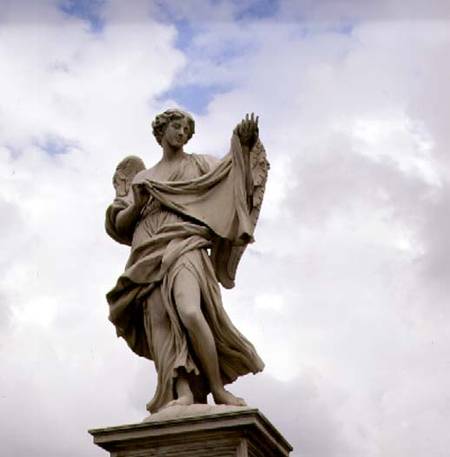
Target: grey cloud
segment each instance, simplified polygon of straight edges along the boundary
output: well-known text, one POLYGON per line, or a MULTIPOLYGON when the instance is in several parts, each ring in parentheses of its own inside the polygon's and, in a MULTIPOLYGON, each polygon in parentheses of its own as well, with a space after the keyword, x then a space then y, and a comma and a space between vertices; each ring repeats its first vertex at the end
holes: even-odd
MULTIPOLYGON (((448 448, 448 316, 448 185, 445 178, 448 147, 447 35, 434 23, 425 27, 392 21, 382 26, 357 27, 346 33, 304 36, 285 23, 249 27, 235 38, 256 41, 251 53, 218 69, 213 59, 223 49, 220 44, 237 27, 212 24, 205 30, 199 30, 190 59, 201 64, 189 77, 232 81, 237 88, 215 98, 198 124, 205 127, 196 139, 200 152, 226 145, 237 112, 255 108, 262 111, 262 133, 277 177, 289 185, 285 198, 272 199, 280 208, 262 214, 256 240, 240 266, 236 290, 224 293, 224 304, 238 327, 249 333, 268 364, 266 374, 241 380, 229 388, 260 408, 294 445, 299 456, 321 456, 445 455, 448 448), (395 117, 403 113, 421 124, 435 142, 431 154, 441 168, 441 187, 430 184, 418 173, 404 171, 389 153, 399 144, 389 137, 387 152, 379 142, 373 155, 349 132, 332 133, 335 119, 346 128, 356 119, 383 119, 393 108, 395 117), (389 235, 403 231, 412 236, 414 255, 417 248, 424 249, 420 258, 392 245, 389 235), (283 298, 279 311, 257 307, 257 297, 264 293, 283 298), (269 377, 282 371, 299 376, 285 383, 269 377), (206 56, 201 56, 202 42, 211 44, 206 56), (433 297, 440 303, 436 314, 433 297), (291 181, 284 172, 291 168, 291 181)), ((29 455, 32 442, 34 455, 103 455, 86 434, 88 428, 141 421, 155 381, 152 365, 133 356, 108 322, 104 293, 112 286, 126 259, 127 251, 108 242, 103 232, 103 211, 113 193, 109 182, 116 162, 129 151, 137 154, 154 145, 145 118, 159 107, 153 96, 168 87, 184 61, 176 51, 170 60, 175 28, 170 26, 157 41, 162 50, 148 61, 137 58, 160 29, 149 29, 144 36, 115 29, 100 43, 93 43, 80 31, 57 54, 85 56, 74 86, 60 73, 70 103, 42 112, 32 108, 18 116, 18 138, 53 128, 60 137, 76 137, 85 148, 51 158, 30 147, 16 164, 22 176, 11 192, 19 192, 22 210, 0 204, 11 216, 0 228, 19 277, 11 276, 19 305, 32 315, 7 334, 3 348, 0 405, 6 419, 0 429, 5 451, 21 457, 29 455), (106 85, 103 71, 127 60, 131 49, 138 60, 132 75, 145 75, 135 81, 128 73, 106 85), (35 312, 51 298, 57 305, 45 323, 33 322, 35 312), (153 74, 163 58, 172 61, 170 72, 153 74), (39 125, 34 117, 27 120, 25 114, 41 112, 39 125), (37 266, 42 276, 26 275, 37 266), (118 95, 117 105, 105 102, 118 95), (88 88, 89 104, 82 96, 88 88), (16 432, 26 429, 25 439, 16 432)), ((295 2, 309 18, 339 18, 346 10, 363 19, 383 14, 398 18, 384 2, 375 13, 371 2, 295 2)), ((431 2, 425 15, 423 7, 410 2, 400 9, 411 8, 411 18, 446 12, 431 2)), ((15 53, 32 64, 18 67, 16 74, 37 76, 32 54, 15 53)), ((43 94, 53 94, 53 83, 46 71, 38 73, 43 94)), ((120 23, 120 2, 106 4, 105 15, 120 23)), ((126 19, 146 14, 149 4, 143 1, 126 19)), ((21 96, 30 100, 35 92, 28 84, 19 87, 21 96)), ((44 46, 37 57, 44 62, 54 48, 44 46)), ((19 50, 24 37, 10 38, 19 50)), ((55 44, 58 34, 46 34, 46 40, 55 44)), ((414 154, 414 142, 405 146, 407 153, 414 154)), ((13 303, 9 292, 0 298, 13 303)), ((184 67, 178 77, 185 78, 184 67)))
POLYGON ((0 23, 12 25, 32 25, 38 23, 49 25, 56 24, 63 19, 62 11, 55 7, 55 1, 51 0, 41 0, 38 2, 31 0, 21 0, 17 1, 11 0, 4 0, 2 2, 0 14, 0 23))
POLYGON ((293 456, 314 457, 322 457, 326 455, 332 455, 338 457, 358 456, 358 447, 354 447, 347 440, 343 432, 342 424, 336 410, 339 401, 339 395, 331 384, 331 380, 318 380, 312 375, 305 371, 301 377, 288 381, 279 381, 267 375, 261 375, 257 377, 248 376, 237 383, 235 388, 244 396, 251 406, 255 405, 285 436, 294 448, 293 456), (326 398, 331 392, 337 396, 333 398, 326 398))
POLYGON ((416 268, 419 274, 423 288, 421 294, 428 310, 438 310, 441 316, 445 319, 450 319, 450 311, 448 306, 450 294, 450 241, 449 237, 450 229, 450 188, 446 180, 442 187, 430 201, 425 210, 424 216, 425 220, 420 230, 421 239, 424 246, 424 250, 417 263, 416 268))
MULTIPOLYGON (((17 230, 19 230, 24 221, 22 215, 18 206, 6 200, 0 196, 0 214, 2 214, 2 222, 0 225, 0 237, 4 242, 12 237, 17 234, 17 230)), ((12 167, 12 172, 8 178, 10 180, 14 179, 15 170, 12 167)))
POLYGON ((387 209, 393 219, 399 219, 406 224, 419 224, 426 198, 432 193, 433 188, 426 184, 420 176, 403 171, 397 163, 389 157, 373 158, 360 154, 350 138, 343 135, 332 135, 322 140, 321 144, 302 151, 301 156, 294 161, 291 170, 291 179, 295 184, 285 202, 287 208, 303 222, 324 223, 338 211, 348 215, 352 212, 359 211, 362 207, 375 209, 380 208, 387 209))
POLYGON ((7 296, 5 295, 0 291, 0 332, 4 335, 5 335, 5 331, 10 325, 12 317, 12 312, 9 301, 7 296))
POLYGON ((450 18, 450 5, 444 0, 432 0, 426 3, 419 0, 412 0, 408 2, 404 2, 401 0, 382 0, 375 2, 368 0, 323 0, 319 2, 312 0, 285 0, 281 2, 280 13, 280 17, 286 20, 318 21, 335 22, 344 21, 348 23, 357 22, 365 20, 389 20, 416 19, 421 20, 425 18, 430 19, 450 18))
POLYGON ((18 251, 25 248, 27 237, 24 232, 24 220, 18 206, 5 200, 0 197, 0 213, 2 216, 2 221, 0 224, 0 242, 1 246, 0 265, 0 329, 4 338, 8 335, 7 330, 11 329, 13 313, 12 311, 15 301, 13 293, 5 288, 2 283, 15 262, 18 251))

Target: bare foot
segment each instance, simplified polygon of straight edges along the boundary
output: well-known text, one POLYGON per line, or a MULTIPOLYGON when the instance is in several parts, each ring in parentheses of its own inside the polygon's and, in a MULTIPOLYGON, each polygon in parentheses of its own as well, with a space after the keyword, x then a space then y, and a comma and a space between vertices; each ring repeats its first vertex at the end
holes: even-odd
POLYGON ((246 406, 246 402, 241 398, 234 396, 233 394, 223 388, 214 392, 213 393, 213 397, 216 404, 222 404, 236 406, 246 406))
POLYGON ((187 394, 182 396, 167 403, 162 409, 168 408, 174 406, 188 406, 193 404, 194 400, 192 394, 191 395, 187 394))

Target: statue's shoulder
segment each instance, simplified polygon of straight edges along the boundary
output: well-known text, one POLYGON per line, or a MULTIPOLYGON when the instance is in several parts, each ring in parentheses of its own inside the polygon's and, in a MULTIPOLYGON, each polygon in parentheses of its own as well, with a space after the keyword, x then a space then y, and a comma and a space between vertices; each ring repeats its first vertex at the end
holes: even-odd
POLYGON ((141 182, 146 179, 149 178, 151 179, 153 177, 154 173, 154 167, 149 167, 151 168, 141 170, 138 172, 136 174, 133 179, 133 182, 141 182))
POLYGON ((221 160, 211 155, 205 154, 196 154, 192 153, 191 156, 195 161, 202 171, 204 173, 206 173, 216 168, 220 161, 221 160))

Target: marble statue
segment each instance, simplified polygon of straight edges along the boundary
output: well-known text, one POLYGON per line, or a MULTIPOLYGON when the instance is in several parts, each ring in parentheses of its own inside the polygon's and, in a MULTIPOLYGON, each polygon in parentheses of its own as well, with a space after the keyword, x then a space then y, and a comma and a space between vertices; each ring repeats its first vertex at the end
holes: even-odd
POLYGON ((158 377, 156 392, 146 408, 152 413, 174 405, 189 405, 206 402, 210 392, 216 404, 240 406, 246 403, 223 387, 240 376, 261 371, 264 365, 253 346, 235 327, 223 308, 219 283, 226 288, 233 288, 238 263, 247 245, 251 242, 261 206, 269 166, 258 133, 258 117, 248 115, 237 125, 232 134, 230 152, 221 160, 207 155, 186 153, 183 148, 195 132, 195 124, 191 114, 173 108, 158 115, 152 124, 154 136, 162 148, 162 159, 148 170, 140 158, 131 155, 120 162, 113 177, 116 197, 106 211, 106 231, 115 241, 132 247, 124 272, 107 296, 110 309, 109 318, 116 328, 118 336, 123 337, 136 354, 154 361, 158 377))

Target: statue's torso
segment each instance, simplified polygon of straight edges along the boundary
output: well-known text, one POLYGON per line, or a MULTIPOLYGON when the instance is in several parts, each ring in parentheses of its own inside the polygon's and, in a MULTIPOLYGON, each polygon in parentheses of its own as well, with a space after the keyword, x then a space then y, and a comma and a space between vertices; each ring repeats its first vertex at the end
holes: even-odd
MULTIPOLYGON (((175 162, 169 166, 161 166, 160 163, 150 168, 139 173, 135 179, 147 178, 153 181, 164 182, 185 181, 189 181, 199 177, 210 171, 217 163, 217 159, 208 156, 192 154, 187 154, 184 158, 175 162)), ((137 224, 134 232, 132 246, 135 247, 145 242, 148 238, 154 236, 165 225, 186 222, 183 216, 164 206, 157 200, 151 196, 141 213, 141 217, 137 224)))

